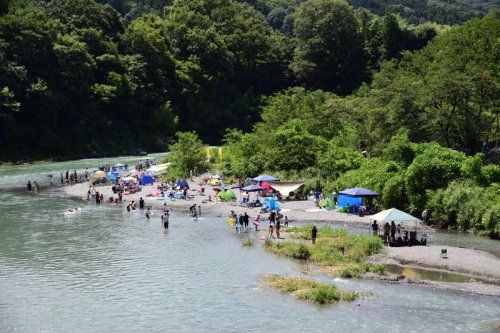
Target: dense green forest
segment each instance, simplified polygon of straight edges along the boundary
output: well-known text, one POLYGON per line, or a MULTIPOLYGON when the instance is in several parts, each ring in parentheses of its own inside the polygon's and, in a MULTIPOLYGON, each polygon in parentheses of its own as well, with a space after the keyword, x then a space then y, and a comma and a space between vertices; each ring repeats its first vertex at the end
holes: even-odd
MULTIPOLYGON (((500 232, 500 169, 498 157, 498 140, 500 136, 500 114, 498 106, 499 80, 499 41, 500 23, 498 14, 494 13, 447 30, 418 52, 403 52, 402 57, 383 63, 380 71, 375 73, 370 84, 364 84, 354 92, 346 96, 340 96, 328 91, 293 87, 277 92, 264 100, 260 120, 249 133, 230 129, 225 136, 222 159, 212 161, 215 165, 209 166, 231 177, 249 177, 269 172, 285 180, 307 180, 306 192, 311 189, 331 191, 360 186, 375 190, 382 194, 379 202, 384 208, 396 207, 419 215, 425 207, 430 209, 432 222, 498 236, 500 232)), ((197 148, 190 152, 189 147, 200 147, 194 133, 180 133, 178 142, 171 148, 172 176, 185 176, 190 169, 199 170, 205 168, 203 153, 197 148)))
POLYGON ((270 24, 264 14, 248 4, 229 0, 178 0, 174 2, 116 2, 100 4, 91 0, 55 0, 48 2, 34 2, 27 0, 2 0, 0 23, 0 159, 76 157, 90 152, 115 153, 133 149, 160 150, 166 146, 176 130, 196 130, 206 142, 219 143, 227 127, 249 130, 258 118, 262 97, 295 85, 313 89, 322 89, 341 95, 349 94, 364 82, 368 82, 384 61, 400 57, 400 51, 421 49, 445 27, 429 24, 410 26, 393 15, 382 17, 363 11, 357 12, 345 2, 333 0, 311 0, 294 7, 292 31, 288 34, 270 24))

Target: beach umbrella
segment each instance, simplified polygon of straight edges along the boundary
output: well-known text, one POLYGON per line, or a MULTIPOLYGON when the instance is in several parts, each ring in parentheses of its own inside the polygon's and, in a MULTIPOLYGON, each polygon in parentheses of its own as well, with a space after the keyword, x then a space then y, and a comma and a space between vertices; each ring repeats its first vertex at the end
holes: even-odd
POLYGON ((270 175, 264 174, 262 175, 261 175, 252 179, 252 181, 257 182, 272 182, 279 181, 279 179, 270 175))
POLYGON ((261 191, 265 190, 265 188, 261 186, 257 185, 251 185, 241 188, 242 191, 249 192, 254 192, 261 191))
POLYGON ((241 189, 243 186, 244 185, 238 184, 235 185, 230 188, 233 189, 241 189))
POLYGON ((372 197, 379 196, 380 194, 371 190, 363 188, 350 188, 352 189, 347 189, 340 192, 338 193, 340 194, 347 195, 353 197, 372 197))
POLYGON ((117 168, 121 168, 125 167, 125 164, 121 163, 116 164, 114 167, 117 168))

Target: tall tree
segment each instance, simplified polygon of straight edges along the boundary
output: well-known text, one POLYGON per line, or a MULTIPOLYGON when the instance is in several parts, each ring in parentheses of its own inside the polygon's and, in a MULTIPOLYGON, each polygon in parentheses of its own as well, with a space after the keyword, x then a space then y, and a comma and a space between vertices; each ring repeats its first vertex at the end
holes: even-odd
POLYGON ((353 9, 344 0, 308 0, 300 5, 296 12, 295 21, 295 34, 297 38, 297 42, 291 67, 298 81, 304 84, 317 88, 334 91, 343 94, 347 93, 358 86, 365 77, 365 58, 363 48, 363 41, 358 22, 355 17, 353 9))

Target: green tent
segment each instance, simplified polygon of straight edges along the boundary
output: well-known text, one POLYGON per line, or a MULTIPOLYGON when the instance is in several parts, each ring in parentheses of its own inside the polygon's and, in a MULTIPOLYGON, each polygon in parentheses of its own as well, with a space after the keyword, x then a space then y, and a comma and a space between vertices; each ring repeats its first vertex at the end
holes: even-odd
POLYGON ((227 191, 222 191, 216 196, 220 199, 226 202, 229 201, 235 201, 237 198, 235 194, 232 190, 225 190, 227 191))
POLYGON ((319 206, 322 208, 331 209, 335 209, 335 205, 333 199, 329 197, 327 197, 319 202, 319 206))

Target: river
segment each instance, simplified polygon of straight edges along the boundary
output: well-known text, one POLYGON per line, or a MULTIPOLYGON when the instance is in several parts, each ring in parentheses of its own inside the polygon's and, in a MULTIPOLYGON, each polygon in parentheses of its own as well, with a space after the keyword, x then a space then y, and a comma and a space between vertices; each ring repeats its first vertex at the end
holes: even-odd
POLYGON ((24 185, 28 179, 46 180, 48 174, 122 161, 130 163, 144 158, 99 159, 0 168, 0 332, 306 332, 494 332, 492 325, 500 319, 500 299, 496 298, 408 285, 393 285, 375 281, 337 279, 321 276, 309 277, 336 283, 339 288, 373 293, 357 301, 325 307, 316 306, 264 288, 259 281, 259 274, 305 274, 300 262, 279 258, 264 252, 258 243, 253 248, 242 248, 240 237, 225 226, 225 221, 216 217, 204 216, 196 222, 183 215, 173 214, 168 232, 162 232, 156 215, 150 223, 140 214, 127 214, 121 207, 86 204, 67 198, 25 193, 24 185), (63 211, 78 204, 84 210, 80 216, 64 217, 63 211))

